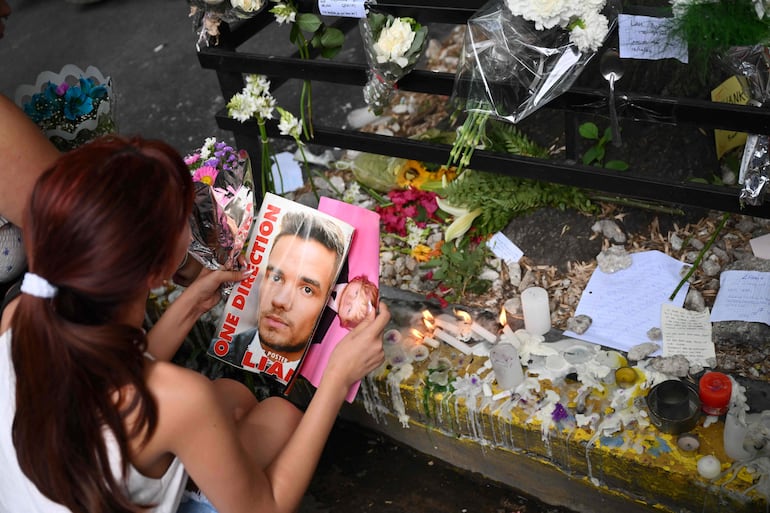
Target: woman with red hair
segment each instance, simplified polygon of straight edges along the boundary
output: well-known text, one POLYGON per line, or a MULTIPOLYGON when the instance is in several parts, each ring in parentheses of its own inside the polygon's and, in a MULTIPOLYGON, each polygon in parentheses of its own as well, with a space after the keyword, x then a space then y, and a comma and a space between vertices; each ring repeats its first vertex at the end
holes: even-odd
MULTIPOLYGON (((189 219, 193 198, 191 175, 178 152, 163 142, 112 136, 96 140, 61 156, 38 178, 30 195, 20 188, 18 203, 24 203, 23 234, 29 269, 23 278, 20 295, 1 313, 0 339, 0 511, 97 513, 138 511, 141 507, 164 512, 175 512, 189 476, 220 513, 295 511, 310 481, 328 435, 350 386, 383 362, 381 336, 390 316, 383 306, 351 331, 335 349, 318 389, 304 414, 283 398, 274 397, 258 402, 243 384, 230 380, 212 381, 198 373, 169 363, 187 331, 200 315, 217 303, 220 283, 246 278, 240 271, 205 272, 189 286, 148 334, 142 330, 147 293, 172 275, 184 257, 190 241, 189 219)), ((0 213, 7 206, 0 196, 0 213)))

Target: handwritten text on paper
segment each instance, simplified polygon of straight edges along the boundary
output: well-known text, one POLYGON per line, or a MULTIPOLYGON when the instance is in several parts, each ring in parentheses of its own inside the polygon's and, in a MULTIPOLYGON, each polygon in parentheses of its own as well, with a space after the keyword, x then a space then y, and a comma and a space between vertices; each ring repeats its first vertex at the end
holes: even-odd
POLYGON ((622 58, 632 58, 650 60, 659 60, 669 58, 674 58, 684 63, 688 63, 688 48, 686 42, 672 34, 672 18, 661 18, 623 14, 618 14, 619 28, 619 53, 622 58))

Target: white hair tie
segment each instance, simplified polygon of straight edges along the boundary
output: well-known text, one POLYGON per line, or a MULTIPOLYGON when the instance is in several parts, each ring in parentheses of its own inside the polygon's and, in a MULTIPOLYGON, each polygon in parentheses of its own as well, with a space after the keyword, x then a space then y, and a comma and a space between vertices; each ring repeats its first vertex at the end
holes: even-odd
POLYGON ((45 278, 33 273, 27 272, 25 274, 20 288, 21 292, 40 298, 47 299, 53 298, 55 296, 58 289, 47 281, 45 278))

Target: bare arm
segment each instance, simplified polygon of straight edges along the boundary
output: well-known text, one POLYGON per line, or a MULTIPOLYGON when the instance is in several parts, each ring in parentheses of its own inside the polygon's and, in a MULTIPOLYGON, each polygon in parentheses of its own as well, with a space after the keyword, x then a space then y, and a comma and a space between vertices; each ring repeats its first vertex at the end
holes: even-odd
POLYGON ((0 214, 17 226, 21 226, 23 211, 28 201, 37 178, 57 159, 60 153, 33 122, 9 99, 0 94, 0 155, 2 159, 0 166, 0 183, 5 184, 0 189, 0 214))
MULTIPOLYGON (((331 429, 350 386, 380 364, 383 359, 381 336, 390 316, 384 305, 379 316, 368 318, 348 334, 335 349, 320 385, 308 409, 282 449, 276 452, 265 435, 248 418, 260 414, 260 404, 237 424, 210 387, 176 383, 177 398, 159 396, 162 418, 156 436, 168 439, 169 450, 181 458, 188 473, 220 513, 289 513, 296 510, 309 484, 331 429), (264 468, 262 454, 266 450, 277 454, 271 464, 264 468), (173 420, 171 429, 166 422, 170 416, 173 420)), ((278 421, 274 416, 261 422, 278 421)), ((194 380, 206 379, 199 376, 194 380)))
POLYGON ((206 312, 215 306, 220 301, 220 287, 223 283, 241 281, 245 274, 241 271, 205 271, 200 273, 198 277, 168 308, 148 333, 148 352, 158 360, 169 361, 174 355, 197 320, 206 312))

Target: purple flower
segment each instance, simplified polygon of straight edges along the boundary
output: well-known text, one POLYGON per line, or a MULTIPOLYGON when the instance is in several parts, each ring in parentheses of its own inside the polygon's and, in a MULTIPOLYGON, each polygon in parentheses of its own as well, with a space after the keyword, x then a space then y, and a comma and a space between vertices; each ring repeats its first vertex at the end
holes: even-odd
POLYGON ((569 416, 568 413, 561 403, 556 403, 555 407, 551 415, 554 422, 558 422, 565 419, 569 416))

